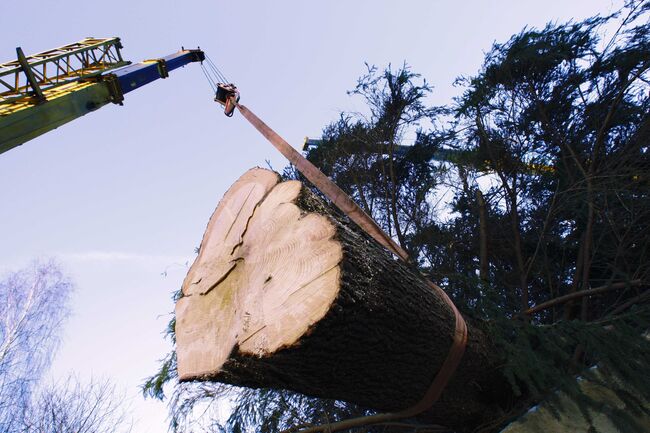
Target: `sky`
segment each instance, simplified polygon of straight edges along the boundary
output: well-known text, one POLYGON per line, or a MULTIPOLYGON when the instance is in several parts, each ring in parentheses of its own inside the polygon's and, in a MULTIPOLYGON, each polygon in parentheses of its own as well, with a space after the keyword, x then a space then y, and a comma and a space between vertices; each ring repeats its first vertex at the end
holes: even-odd
MULTIPOLYGON (((110 378, 124 390, 135 421, 134 432, 159 433, 167 431, 166 404, 141 398, 138 387, 171 348, 161 335, 173 309, 171 294, 179 288, 211 214, 226 189, 247 169, 268 164, 280 171, 287 162, 240 116, 224 117, 198 65, 192 64, 125 96, 124 107, 112 104, 0 155, 0 274, 17 269, 36 258, 55 258, 77 284, 72 300, 73 313, 62 331, 63 341, 48 377, 55 380, 72 372, 83 378, 110 378)), ((299 149, 305 136, 318 137, 323 127, 345 111, 363 111, 363 102, 346 94, 366 70, 364 62, 379 66, 408 64, 434 87, 429 103, 446 105, 462 90, 452 85, 457 76, 475 74, 494 41, 503 42, 526 26, 542 28, 549 21, 565 22, 616 10, 621 2, 609 0, 483 1, 226 1, 114 0, 108 3, 34 0, 27 9, 21 2, 5 2, 0 11, 0 63, 14 59, 17 45, 28 55, 89 37, 121 37, 124 57, 135 62, 199 46, 240 89, 241 101, 299 149)))

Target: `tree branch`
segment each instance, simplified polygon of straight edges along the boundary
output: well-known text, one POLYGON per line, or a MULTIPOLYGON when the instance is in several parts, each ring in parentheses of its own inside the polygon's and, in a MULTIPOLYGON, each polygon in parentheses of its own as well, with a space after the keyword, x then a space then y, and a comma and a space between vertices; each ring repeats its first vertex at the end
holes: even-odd
POLYGON ((612 290, 624 288, 630 286, 637 286, 642 284, 642 280, 638 279, 627 282, 623 282, 602 286, 592 289, 579 291, 555 298, 524 311, 524 314, 533 314, 557 305, 570 301, 574 299, 606 292, 612 290))

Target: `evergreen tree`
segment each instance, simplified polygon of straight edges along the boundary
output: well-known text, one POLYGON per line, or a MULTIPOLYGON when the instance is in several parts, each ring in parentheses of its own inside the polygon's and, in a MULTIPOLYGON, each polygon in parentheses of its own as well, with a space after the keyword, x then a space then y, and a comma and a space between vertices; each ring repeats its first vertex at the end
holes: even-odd
MULTIPOLYGON (((350 94, 364 98, 368 107, 368 116, 345 114, 324 129, 322 140, 307 150, 307 157, 357 201, 417 262, 422 271, 448 292, 466 315, 484 321, 504 354, 503 375, 510 381, 515 398, 504 410, 505 416, 482 430, 496 432, 501 422, 544 398, 552 398, 561 388, 576 398, 587 417, 590 401, 579 393, 576 374, 604 383, 633 408, 641 409, 641 398, 648 398, 650 380, 641 373, 650 365, 649 343, 642 335, 648 328, 650 270, 650 26, 648 22, 650 2, 630 1, 616 14, 563 24, 550 24, 542 29, 527 29, 491 49, 478 75, 458 79, 465 92, 448 107, 426 107, 429 85, 405 65, 395 70, 370 67, 350 94)), ((370 413, 365 409, 341 402, 319 400, 280 390, 239 390, 223 385, 205 383, 177 385, 172 402, 172 425, 185 431, 272 431, 370 413), (214 407, 218 394, 233 400, 233 415, 222 425, 209 416, 203 424, 194 423, 196 411, 214 407)), ((145 385, 145 392, 162 398, 164 384, 175 376, 173 353, 160 372, 145 385)), ((402 426, 376 426, 362 431, 410 431, 402 426)), ((615 413, 616 423, 625 426, 625 414, 615 413)), ((286 176, 300 177, 289 169, 286 176)))

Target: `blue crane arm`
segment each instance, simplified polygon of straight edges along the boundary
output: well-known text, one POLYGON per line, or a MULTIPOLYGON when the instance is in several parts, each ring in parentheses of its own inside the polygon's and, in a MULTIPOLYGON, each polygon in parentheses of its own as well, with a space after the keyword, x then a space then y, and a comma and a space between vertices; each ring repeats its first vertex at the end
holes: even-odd
POLYGON ((200 62, 204 60, 205 56, 203 52, 198 50, 183 50, 165 57, 158 59, 146 60, 140 63, 134 64, 112 71, 112 73, 117 78, 122 94, 124 94, 143 86, 160 78, 167 78, 169 71, 182 67, 192 62, 200 62))
POLYGON ((46 76, 44 72, 58 69, 44 67, 43 53, 25 58, 20 50, 18 61, 0 65, 0 108, 0 154, 23 143, 112 102, 121 105, 125 94, 161 78, 166 78, 171 71, 190 63, 203 61, 205 56, 201 49, 183 50, 167 56, 130 65, 122 59, 119 49, 121 45, 118 38, 106 39, 89 39, 47 52, 55 52, 51 62, 60 62, 63 55, 68 65, 77 59, 98 59, 82 65, 63 76, 46 76), (25 84, 12 86, 13 81, 17 83, 23 74, 29 76, 25 84), (3 80, 4 76, 17 77, 13 79, 3 80))

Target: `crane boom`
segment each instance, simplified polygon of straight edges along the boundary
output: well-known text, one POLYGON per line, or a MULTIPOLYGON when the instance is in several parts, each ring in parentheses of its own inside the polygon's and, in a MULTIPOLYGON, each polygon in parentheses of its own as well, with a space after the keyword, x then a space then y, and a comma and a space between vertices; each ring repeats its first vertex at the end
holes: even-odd
POLYGON ((170 71, 190 63, 204 60, 204 53, 199 49, 183 50, 165 57, 131 64, 123 59, 120 50, 122 46, 119 38, 87 38, 79 42, 30 56, 24 56, 21 49, 17 47, 17 60, 0 65, 0 154, 25 142, 112 102, 121 105, 125 94, 160 78, 166 78, 170 71))

